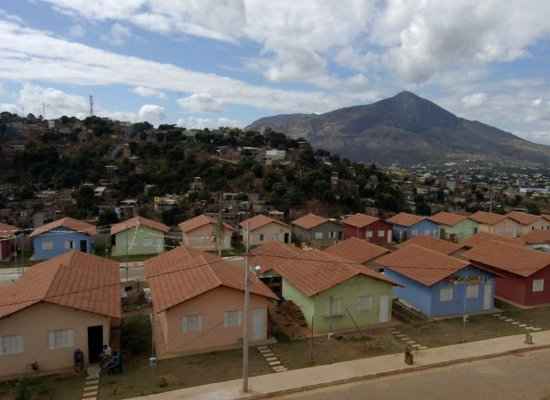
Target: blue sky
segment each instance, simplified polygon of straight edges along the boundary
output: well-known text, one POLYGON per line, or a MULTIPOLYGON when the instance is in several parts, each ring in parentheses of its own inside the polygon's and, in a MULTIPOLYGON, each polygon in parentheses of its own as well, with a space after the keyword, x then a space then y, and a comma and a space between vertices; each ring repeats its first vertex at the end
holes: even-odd
POLYGON ((87 114, 89 94, 94 95, 96 114, 127 120, 174 123, 190 127, 228 125, 245 126, 258 117, 280 113, 323 112, 345 106, 369 103, 407 89, 428 98, 464 117, 482 121, 538 142, 550 144, 549 46, 550 28, 550 3, 533 0, 505 2, 494 0, 343 0, 336 2, 316 0, 266 2, 259 0, 5 0, 0 3, 0 109, 24 113, 42 113, 42 104, 46 104, 46 117, 53 118, 65 114, 83 117, 87 114))

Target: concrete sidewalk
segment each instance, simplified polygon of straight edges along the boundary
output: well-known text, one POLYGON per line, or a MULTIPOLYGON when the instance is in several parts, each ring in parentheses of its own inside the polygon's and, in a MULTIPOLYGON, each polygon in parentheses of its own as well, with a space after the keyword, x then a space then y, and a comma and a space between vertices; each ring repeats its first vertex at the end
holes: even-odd
POLYGON ((415 363, 412 367, 405 364, 403 353, 344 362, 315 367, 293 370, 250 378, 249 385, 251 390, 250 394, 243 394, 241 390, 242 380, 234 380, 135 398, 141 400, 222 400, 255 399, 265 398, 313 389, 321 387, 407 372, 494 357, 507 354, 550 347, 550 330, 532 334, 534 342, 533 346, 524 344, 525 335, 516 335, 475 342, 429 349, 415 352, 415 363))

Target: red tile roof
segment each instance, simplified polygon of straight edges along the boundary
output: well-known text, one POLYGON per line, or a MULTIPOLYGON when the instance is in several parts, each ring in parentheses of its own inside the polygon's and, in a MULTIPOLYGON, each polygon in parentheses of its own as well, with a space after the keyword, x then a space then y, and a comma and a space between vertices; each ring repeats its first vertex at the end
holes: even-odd
MULTIPOLYGON (((215 288, 223 286, 242 291, 244 290, 242 267, 230 264, 219 257, 194 249, 182 246, 145 261, 145 277, 151 288, 154 312, 159 313, 198 296, 215 288)), ((251 273, 251 293, 261 296, 277 299, 276 295, 251 273)))
POLYGON ((342 223, 358 228, 363 228, 375 222, 379 221, 379 218, 364 214, 360 213, 356 213, 356 214, 350 216, 346 218, 342 221, 342 223))
POLYGON ((307 296, 313 296, 357 276, 363 276, 385 282, 392 285, 397 285, 381 274, 370 269, 360 264, 354 263, 341 257, 318 250, 301 250, 294 246, 283 244, 279 242, 270 242, 256 248, 252 251, 251 261, 262 268, 262 271, 275 271, 287 280, 294 287, 307 296))
POLYGON ((510 244, 519 244, 515 239, 485 232, 478 232, 478 233, 469 238, 463 242, 462 241, 462 246, 466 248, 472 248, 480 245, 488 241, 495 241, 502 242, 510 244))
POLYGON ((383 247, 370 243, 365 240, 353 237, 347 239, 325 249, 325 252, 361 264, 366 263, 382 255, 389 253, 389 250, 383 247))
POLYGON ((93 225, 86 222, 75 219, 68 217, 66 217, 41 226, 35 229, 30 235, 30 237, 34 237, 50 231, 54 230, 58 228, 64 228, 92 236, 96 235, 96 227, 93 225))
POLYGON ((139 216, 136 216, 125 221, 115 224, 111 226, 111 235, 115 235, 121 232, 134 228, 141 226, 144 226, 151 229, 166 233, 171 229, 167 226, 159 222, 139 216))
POLYGON ((507 217, 516 222, 522 225, 531 225, 539 221, 543 217, 536 215, 530 214, 523 212, 514 211, 507 214, 506 215, 507 217))
POLYGON ((463 245, 440 239, 437 239, 430 236, 416 236, 402 243, 400 247, 404 247, 412 244, 416 245, 442 253, 448 255, 454 253, 463 248, 463 245))
POLYGON ((449 226, 454 226, 468 219, 468 216, 447 212, 440 212, 428 218, 437 224, 449 226))
POLYGON ((461 256, 467 259, 500 270, 509 272, 523 277, 527 277, 550 265, 550 254, 545 253, 528 249, 528 248, 495 241, 487 241, 466 252, 461 256))
POLYGON ((550 230, 535 230, 515 239, 514 239, 517 243, 522 244, 528 245, 545 244, 550 244, 550 230))
POLYGON ((307 230, 314 228, 323 224, 329 221, 329 219, 310 213, 303 216, 293 221, 292 220, 292 224, 307 230))
POLYGON ((546 214, 541 214, 541 217, 545 220, 550 222, 550 215, 546 214))
MULTIPOLYGON (((204 215, 197 216, 182 222, 178 226, 183 233, 188 233, 207 225, 217 225, 218 221, 213 218, 203 214, 204 215)), ((236 230, 232 226, 224 222, 223 225, 226 229, 233 231, 236 230)))
POLYGON ((14 236, 20 229, 14 226, 7 224, 0 223, 0 238, 8 238, 14 236))
POLYGON ((470 216, 469 218, 472 220, 481 224, 488 225, 494 225, 501 222, 507 218, 505 215, 503 215, 487 212, 482 211, 478 211, 470 216))
POLYGON ((278 220, 268 217, 264 215, 257 215, 253 217, 245 220, 240 223, 241 227, 246 229, 248 227, 249 231, 253 231, 259 228, 271 223, 275 223, 288 228, 288 225, 278 220))
POLYGON ((84 253, 72 251, 33 266, 14 284, 3 288, 0 292, 0 318, 6 317, 16 312, 38 303, 48 303, 115 318, 121 318, 120 285, 120 272, 118 263, 107 259, 84 253))
POLYGON ((376 260, 377 264, 394 271, 426 286, 431 286, 450 276, 460 270, 470 265, 470 263, 460 259, 446 255, 442 253, 416 245, 410 244, 390 254, 384 256, 376 260))
POLYGON ((392 224, 406 226, 411 226, 416 224, 426 219, 427 219, 427 217, 415 215, 413 214, 402 212, 398 214, 387 220, 387 222, 391 223, 392 224))

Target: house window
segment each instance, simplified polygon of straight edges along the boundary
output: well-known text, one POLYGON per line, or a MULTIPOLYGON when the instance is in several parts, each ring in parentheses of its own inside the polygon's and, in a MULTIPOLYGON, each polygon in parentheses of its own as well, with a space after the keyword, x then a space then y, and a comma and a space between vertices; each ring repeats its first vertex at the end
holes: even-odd
POLYGON ((6 355, 17 354, 24 352, 24 342, 22 336, 4 336, 0 338, 0 356, 6 355))
POLYGON ((341 297, 331 297, 329 300, 329 316, 338 316, 343 314, 342 299, 341 297))
POLYGON ((259 241, 264 241, 264 234, 259 234, 259 241))
POLYGON ((453 287, 451 286, 447 287, 445 287, 440 289, 440 301, 443 302, 448 302, 453 300, 453 287))
POLYGON ((242 319, 242 312, 240 311, 226 311, 224 314, 224 327, 237 327, 241 325, 242 319))
POLYGON ((370 231, 370 230, 366 232, 366 237, 368 238, 372 238, 373 236, 373 231, 370 231))
POLYGON ((183 317, 182 322, 182 332, 185 333, 196 332, 200 332, 202 329, 202 317, 198 314, 194 314, 192 315, 187 315, 183 317))
POLYGON ((315 232, 314 235, 314 239, 319 240, 323 239, 323 233, 321 232, 315 232))
POLYGON ((65 249, 67 250, 74 249, 74 242, 71 240, 66 240, 64 244, 65 249))
POLYGON ((372 309, 373 305, 373 297, 371 296, 366 295, 364 296, 359 296, 358 301, 358 311, 369 311, 372 309))
POLYGON ((333 231, 332 231, 330 232, 329 233, 329 239, 336 239, 337 235, 337 233, 333 231))
POLYGON ((466 298, 469 299, 477 299, 479 296, 479 285, 477 284, 470 284, 466 286, 466 298))
POLYGON ((535 292, 540 292, 544 291, 544 279, 537 279, 532 281, 532 291, 535 292))
POLYGON ((49 240, 46 240, 42 241, 42 250, 49 251, 49 250, 53 250, 53 241, 49 240))
POLYGON ((148 238, 147 238, 143 240, 143 246, 146 248, 152 248, 154 245, 154 239, 148 238))
POLYGON ((380 238, 384 238, 385 236, 385 231, 383 230, 379 230, 378 233, 378 237, 380 238))
POLYGON ((52 350, 54 349, 69 348, 74 346, 74 331, 71 329, 63 329, 59 330, 55 330, 49 331, 49 349, 52 350))
POLYGON ((412 235, 415 236, 419 233, 418 232, 415 228, 413 231, 412 229, 412 235))

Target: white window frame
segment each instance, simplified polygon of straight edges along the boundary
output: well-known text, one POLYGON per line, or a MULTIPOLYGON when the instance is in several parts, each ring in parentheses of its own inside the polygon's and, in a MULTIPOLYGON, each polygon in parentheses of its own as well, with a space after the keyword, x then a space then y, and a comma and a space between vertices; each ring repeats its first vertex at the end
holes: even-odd
POLYGON ((372 238, 373 236, 373 231, 371 230, 367 230, 366 233, 366 238, 372 238))
POLYGON ((412 233, 412 236, 417 236, 418 235, 418 231, 415 229, 413 229, 411 233, 412 233))
POLYGON ((452 286, 446 286, 441 288, 440 289, 439 296, 440 302, 449 302, 453 300, 454 296, 454 287, 452 286))
POLYGON ((543 292, 544 290, 544 279, 534 279, 532 282, 532 292, 543 292))
POLYGON ((24 352, 24 341, 23 336, 17 335, 7 335, 0 337, 0 356, 5 356, 10 355, 19 354, 24 352))
POLYGON ((41 245, 41 249, 44 251, 49 251, 53 250, 54 246, 54 244, 52 240, 42 240, 41 245))
POLYGON ((333 231, 330 231, 328 234, 329 239, 336 239, 337 235, 337 232, 333 231))
POLYGON ((467 284, 466 287, 466 298, 469 299, 477 299, 479 298, 480 286, 479 284, 467 284))
POLYGON ((224 312, 224 326, 225 328, 229 328, 240 327, 242 323, 242 311, 240 310, 230 310, 224 312))
POLYGON ((317 240, 322 240, 323 238, 323 232, 314 232, 314 239, 317 240))
POLYGON ((378 238, 384 238, 385 236, 385 231, 383 230, 378 230, 378 238))
POLYGON ((48 333, 48 337, 49 349, 52 350, 68 348, 74 347, 74 329, 57 329, 55 330, 50 330, 48 333))
POLYGON ((372 310, 374 305, 374 300, 373 296, 369 295, 363 295, 358 297, 357 310, 360 312, 367 312, 372 310))
POLYGON ((65 249, 68 250, 74 249, 74 241, 72 240, 65 240, 64 245, 65 249))
POLYGON ((329 298, 328 307, 328 315, 332 317, 335 316, 339 316, 343 315, 343 298, 341 297, 331 297, 329 298))
POLYGON ((181 328, 183 333, 201 332, 202 330, 202 316, 199 314, 191 314, 187 315, 184 315, 182 319, 182 323, 181 328))

